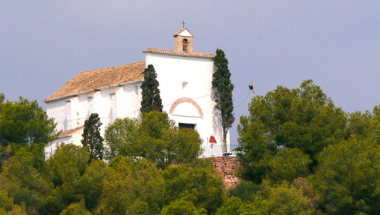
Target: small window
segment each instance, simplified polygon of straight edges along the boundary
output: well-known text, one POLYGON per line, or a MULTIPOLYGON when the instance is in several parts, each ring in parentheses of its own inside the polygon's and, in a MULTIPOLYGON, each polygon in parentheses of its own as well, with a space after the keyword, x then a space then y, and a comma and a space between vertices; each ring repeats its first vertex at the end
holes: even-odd
POLYGON ((183 123, 179 123, 179 129, 188 129, 195 130, 195 128, 196 124, 191 124, 183 123))
POLYGON ((134 87, 135 95, 139 95, 138 94, 139 87, 137 86, 134 87))
POLYGON ((189 82, 183 82, 182 85, 182 89, 185 89, 188 83, 189 82))
POLYGON ((186 52, 187 51, 187 47, 188 41, 189 40, 185 39, 183 41, 183 52, 186 52))

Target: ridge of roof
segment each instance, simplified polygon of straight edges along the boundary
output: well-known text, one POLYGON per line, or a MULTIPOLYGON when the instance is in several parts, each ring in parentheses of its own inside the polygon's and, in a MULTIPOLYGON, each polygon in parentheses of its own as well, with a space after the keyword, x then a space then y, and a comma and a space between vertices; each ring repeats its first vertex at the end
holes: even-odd
POLYGON ((134 83, 139 81, 143 81, 144 77, 143 72, 145 69, 145 61, 134 63, 119 66, 106 68, 81 72, 54 93, 43 100, 46 102, 66 97, 85 93, 105 88, 121 85, 129 83, 134 83))
POLYGON ((182 28, 180 29, 173 35, 174 37, 177 36, 185 30, 187 30, 192 36, 193 37, 195 36, 186 28, 182 28))
POLYGON ((175 52, 174 50, 158 49, 154 48, 147 48, 149 49, 145 49, 141 52, 146 53, 159 53, 173 55, 185 56, 194 57, 209 58, 213 58, 217 55, 214 54, 208 53, 202 53, 198 52, 188 53, 175 52))

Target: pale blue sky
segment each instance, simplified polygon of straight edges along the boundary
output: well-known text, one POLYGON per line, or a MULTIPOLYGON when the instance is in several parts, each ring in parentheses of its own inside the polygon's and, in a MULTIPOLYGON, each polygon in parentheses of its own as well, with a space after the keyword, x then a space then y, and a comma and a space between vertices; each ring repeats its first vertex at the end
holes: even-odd
POLYGON ((81 71, 126 64, 145 60, 141 50, 149 47, 167 49, 173 49, 173 35, 181 26, 181 21, 185 20, 187 28, 195 35, 194 48, 197 52, 214 52, 218 48, 223 49, 228 57, 234 85, 234 105, 241 105, 235 109, 236 121, 232 130, 231 143, 236 143, 237 136, 236 127, 240 116, 248 114, 247 105, 251 97, 244 101, 249 92, 248 85, 254 79, 257 94, 262 95, 280 85, 292 88, 299 86, 303 79, 312 79, 332 98, 336 105, 346 111, 369 110, 380 103, 380 1, 352 1, 348 0, 324 1, 247 1, 210 1, 188 0, 181 1, 155 0, 124 1, 120 0, 77 0, 51 1, 1 0, 0 5, 0 93, 4 93, 7 99, 14 100, 19 96, 38 101, 41 106, 46 107, 42 100, 54 92, 81 71))

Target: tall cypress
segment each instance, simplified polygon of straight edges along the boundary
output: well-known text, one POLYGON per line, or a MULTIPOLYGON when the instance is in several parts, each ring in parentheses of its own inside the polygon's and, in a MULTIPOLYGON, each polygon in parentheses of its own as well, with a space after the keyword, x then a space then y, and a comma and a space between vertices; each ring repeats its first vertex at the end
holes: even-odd
POLYGON ((224 52, 220 49, 216 49, 216 55, 214 59, 214 64, 216 67, 216 71, 213 75, 212 88, 214 92, 214 98, 216 103, 215 108, 219 114, 219 119, 223 129, 223 152, 227 152, 227 143, 226 141, 228 132, 232 125, 235 119, 233 115, 233 107, 232 92, 235 86, 231 82, 230 78, 231 74, 228 68, 228 61, 224 52))
POLYGON ((142 90, 141 112, 144 112, 149 113, 147 112, 155 111, 162 112, 163 107, 162 105, 162 101, 160 96, 159 83, 157 80, 157 75, 153 66, 150 63, 143 73, 144 75, 144 81, 141 86, 142 90))
POLYGON ((83 139, 81 141, 84 147, 87 147, 89 151, 91 160, 92 159, 97 159, 102 160, 103 158, 103 154, 104 148, 103 143, 103 139, 100 134, 100 127, 102 124, 99 117, 97 113, 92 113, 89 118, 85 121, 84 130, 82 135, 83 139))

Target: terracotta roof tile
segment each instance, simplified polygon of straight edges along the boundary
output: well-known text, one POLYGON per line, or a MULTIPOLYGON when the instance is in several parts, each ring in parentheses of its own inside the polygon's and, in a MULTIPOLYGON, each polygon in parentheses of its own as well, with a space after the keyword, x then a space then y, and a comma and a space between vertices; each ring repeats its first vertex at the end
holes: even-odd
POLYGON ((115 86, 127 83, 132 83, 138 81, 143 81, 143 74, 142 74, 145 69, 145 61, 142 62, 134 63, 121 66, 82 72, 66 83, 66 84, 44 100, 44 101, 48 101, 65 97, 79 94, 99 89, 108 87, 115 86))
POLYGON ((192 53, 182 53, 174 52, 174 50, 157 49, 153 48, 149 48, 144 50, 141 52, 146 53, 150 52, 153 53, 159 53, 175 55, 186 56, 204 57, 210 58, 214 58, 215 56, 215 54, 205 53, 194 52, 192 53))
POLYGON ((78 126, 80 127, 76 127, 76 128, 64 131, 57 137, 61 137, 59 138, 64 137, 70 136, 76 132, 81 130, 85 127, 83 126, 78 126))
POLYGON ((117 88, 113 91, 109 94, 115 94, 122 88, 120 87, 117 88))
POLYGON ((99 94, 99 91, 95 91, 93 92, 87 96, 89 97, 87 98, 93 98, 98 92, 99 94))

